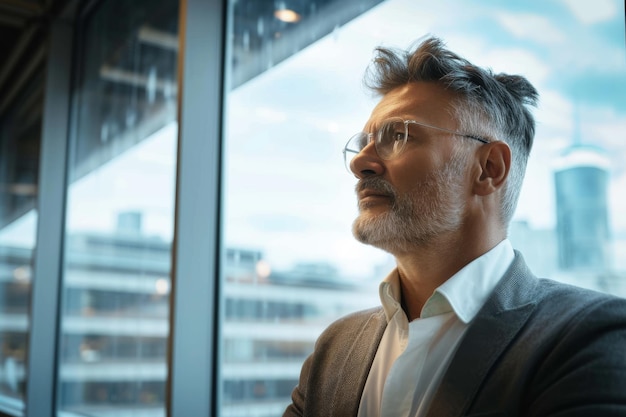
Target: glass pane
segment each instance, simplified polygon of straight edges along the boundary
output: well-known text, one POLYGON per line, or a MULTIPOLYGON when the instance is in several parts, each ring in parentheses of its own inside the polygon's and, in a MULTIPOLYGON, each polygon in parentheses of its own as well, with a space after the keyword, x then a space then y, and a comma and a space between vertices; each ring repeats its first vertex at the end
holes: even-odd
POLYGON ((25 399, 28 332, 30 320, 29 314, 31 290, 31 269, 36 243, 38 182, 43 102, 43 74, 39 73, 18 100, 0 120, 0 403, 4 408, 15 409, 23 409, 25 399))
POLYGON ((379 305, 377 285, 395 265, 393 259, 381 251, 358 244, 351 235, 351 223, 356 216, 355 179, 344 169, 341 150, 350 136, 362 129, 376 101, 362 86, 362 76, 377 45, 405 48, 429 33, 442 37, 450 48, 474 62, 497 72, 523 73, 541 92, 541 104, 535 112, 538 123, 536 139, 510 238, 514 246, 522 251, 537 274, 626 296, 626 204, 620 193, 626 186, 626 142, 622 140, 626 122, 626 60, 624 54, 624 2, 609 0, 589 6, 586 2, 494 2, 386 0, 374 6, 373 2, 349 0, 262 2, 241 0, 231 1, 229 92, 226 104, 224 214, 224 305, 222 321, 221 416, 280 416, 298 379, 300 366, 321 330, 332 320, 349 311, 379 305))
POLYGON ((123 0, 110 0, 101 3, 82 23, 79 35, 81 62, 73 95, 73 114, 69 164, 60 343, 58 399, 59 409, 70 414, 94 416, 164 416, 167 372, 166 350, 168 334, 171 242, 173 234, 173 217, 177 134, 176 105, 178 2, 174 0, 146 0, 129 3, 123 0))

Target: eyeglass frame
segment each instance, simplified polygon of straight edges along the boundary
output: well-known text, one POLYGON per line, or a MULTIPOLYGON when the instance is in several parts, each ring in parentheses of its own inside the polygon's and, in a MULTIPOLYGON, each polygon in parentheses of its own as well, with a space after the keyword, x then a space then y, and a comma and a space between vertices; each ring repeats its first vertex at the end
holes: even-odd
POLYGON ((408 126, 410 124, 417 124, 417 125, 441 131, 455 135, 475 140, 484 144, 492 143, 490 141, 480 136, 463 133, 410 119, 408 121, 399 117, 386 120, 376 132, 376 138, 374 138, 374 133, 359 132, 351 137, 346 144, 342 152, 346 168, 350 171, 350 162, 370 143, 374 140, 375 150, 380 159, 388 160, 392 159, 400 154, 403 150, 408 140, 409 135, 408 126), (388 157, 383 157, 379 151, 378 148, 383 127, 395 119, 404 124, 405 134, 401 145, 395 153, 388 157), (358 151, 348 148, 349 144, 356 138, 362 135, 366 135, 368 139, 367 143, 358 151), (354 153, 354 156, 348 162, 347 155, 348 151, 354 153))

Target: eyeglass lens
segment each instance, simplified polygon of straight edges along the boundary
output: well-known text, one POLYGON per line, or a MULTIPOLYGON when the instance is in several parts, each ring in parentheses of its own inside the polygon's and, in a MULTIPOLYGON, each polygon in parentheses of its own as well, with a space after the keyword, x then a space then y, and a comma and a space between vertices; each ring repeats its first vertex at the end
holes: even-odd
POLYGON ((383 124, 380 129, 377 136, 376 149, 380 157, 384 159, 391 159, 398 155, 402 150, 406 142, 408 133, 407 130, 407 124, 402 120, 390 120, 383 124))
MULTIPOLYGON (((375 136, 375 143, 376 151, 381 159, 391 159, 398 155, 403 149, 407 139, 407 124, 401 119, 392 119, 385 122, 378 131, 375 136)), ((368 145, 371 139, 371 135, 364 132, 359 132, 350 139, 343 151, 346 168, 350 171, 350 166, 352 159, 368 145)))

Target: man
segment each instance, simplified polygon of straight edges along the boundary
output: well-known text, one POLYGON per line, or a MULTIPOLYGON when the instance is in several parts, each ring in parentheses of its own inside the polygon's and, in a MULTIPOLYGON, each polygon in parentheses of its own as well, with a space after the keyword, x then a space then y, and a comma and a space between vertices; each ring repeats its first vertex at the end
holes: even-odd
POLYGON ((380 285, 381 308, 359 312, 338 320, 322 333, 311 356, 306 360, 285 416, 361 417, 378 416, 611 416, 626 415, 626 300, 537 278, 529 271, 520 253, 514 251, 506 237, 508 224, 514 212, 534 134, 534 119, 527 107, 536 103, 537 90, 522 76, 497 74, 477 67, 445 48, 440 39, 428 38, 409 53, 380 48, 368 74, 369 86, 382 96, 361 133, 350 139, 344 153, 350 169, 359 180, 356 188, 360 213, 352 228, 356 239, 392 253, 398 265, 380 285))

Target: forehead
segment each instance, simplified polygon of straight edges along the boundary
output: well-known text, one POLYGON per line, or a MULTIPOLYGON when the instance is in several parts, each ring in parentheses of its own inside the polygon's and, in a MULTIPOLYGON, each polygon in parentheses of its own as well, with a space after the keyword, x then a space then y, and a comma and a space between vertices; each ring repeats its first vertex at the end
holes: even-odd
POLYGON ((414 119, 444 127, 448 126, 452 127, 456 124, 451 115, 452 104, 457 96, 452 92, 444 88, 441 84, 433 82, 412 82, 395 88, 383 96, 372 112, 366 126, 367 128, 379 126, 382 121, 391 117, 400 117, 404 119, 414 119))

